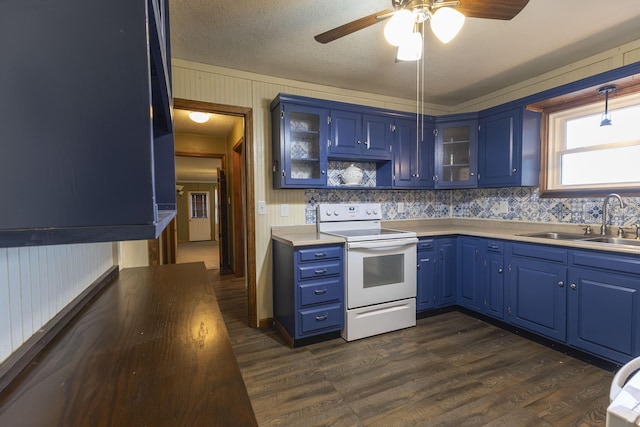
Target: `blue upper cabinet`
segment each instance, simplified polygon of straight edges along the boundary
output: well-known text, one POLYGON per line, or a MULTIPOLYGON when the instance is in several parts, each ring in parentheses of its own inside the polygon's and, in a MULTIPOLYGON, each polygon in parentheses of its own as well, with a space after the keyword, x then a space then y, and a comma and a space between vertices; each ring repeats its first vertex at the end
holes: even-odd
POLYGON ((326 109, 286 103, 278 103, 272 108, 273 180, 274 188, 302 188, 325 187, 327 183, 327 149, 328 113, 326 109))
POLYGON ((396 120, 394 124, 394 143, 393 147, 394 163, 394 175, 393 186, 397 188, 433 188, 433 157, 434 143, 433 136, 434 124, 432 118, 425 118, 424 125, 424 133, 421 126, 416 127, 416 120, 406 119, 396 120), (416 137, 419 131, 421 136, 416 137))
POLYGON ((0 159, 0 177, 5 184, 4 198, 11 207, 0 210, 0 247, 146 239, 154 239, 175 215, 176 204, 168 6, 165 0, 91 2, 73 1, 32 3, 19 0, 3 1, 0 22, 3 32, 0 54, 6 64, 0 84, 3 102, 0 106, 0 140, 4 144, 0 159))
POLYGON ((479 120, 478 167, 478 187, 534 186, 539 184, 540 140, 540 113, 529 111, 522 107, 486 116, 481 116, 479 120))
POLYGON ((471 115, 460 115, 458 120, 452 120, 454 116, 450 116, 441 121, 438 117, 435 130, 435 174, 434 179, 436 188, 474 188, 477 184, 476 174, 477 170, 477 120, 471 115))
POLYGON ((373 114, 364 114, 352 111, 332 110, 330 114, 330 128, 329 157, 337 159, 358 160, 390 160, 393 140, 392 126, 394 121, 393 117, 373 114))

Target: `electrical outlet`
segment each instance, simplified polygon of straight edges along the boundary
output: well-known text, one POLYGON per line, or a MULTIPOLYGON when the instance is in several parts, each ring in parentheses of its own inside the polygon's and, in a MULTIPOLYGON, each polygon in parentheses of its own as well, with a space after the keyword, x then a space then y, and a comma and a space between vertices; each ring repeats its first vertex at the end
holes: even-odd
POLYGON ((404 213, 405 211, 405 209, 404 202, 398 202, 397 205, 397 212, 400 213, 404 213))
POLYGON ((500 201, 499 204, 499 213, 501 213, 505 214, 509 212, 509 208, 508 201, 500 201))
POLYGON ((267 210, 266 203, 265 201, 258 201, 258 215, 265 215, 267 214, 267 210))
POLYGON ((287 204, 284 204, 280 205, 280 216, 283 217, 288 217, 289 215, 289 205, 287 204))

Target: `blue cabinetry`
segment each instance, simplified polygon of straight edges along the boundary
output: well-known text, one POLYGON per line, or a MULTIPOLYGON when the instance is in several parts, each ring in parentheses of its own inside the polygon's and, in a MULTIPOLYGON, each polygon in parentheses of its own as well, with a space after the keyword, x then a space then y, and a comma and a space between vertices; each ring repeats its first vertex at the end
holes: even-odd
POLYGON ((566 308, 567 294, 565 285, 567 281, 567 250, 537 245, 513 244, 510 262, 510 297, 508 314, 510 322, 545 336, 564 342, 566 338, 567 313, 566 308))
POLYGON ((433 178, 434 127, 433 118, 425 118, 423 123, 416 127, 416 120, 403 119, 394 121, 394 142, 393 147, 394 175, 393 186, 397 188, 432 188, 434 183, 433 178))
POLYGON ((483 298, 484 312, 492 316, 500 319, 504 319, 504 306, 505 282, 504 253, 505 243, 501 241, 491 240, 484 240, 486 250, 484 263, 485 273, 485 282, 483 288, 483 298))
POLYGON ((0 210, 0 247, 144 239, 154 239, 175 215, 176 204, 168 6, 165 0, 90 2, 71 1, 34 3, 17 0, 3 1, 0 25, 3 30, 0 54, 5 64, 0 84, 3 102, 0 106, 0 141, 4 143, 0 163, 0 177, 6 184, 2 197, 12 207, 0 210), (38 111, 38 120, 34 121, 34 111, 38 111))
POLYGON ((417 245, 418 272, 417 277, 417 312, 423 311, 434 308, 452 305, 456 303, 456 238, 443 237, 434 239, 426 238, 420 239, 417 245))
POLYGON ((458 252, 459 270, 457 292, 457 301, 459 305, 479 312, 483 312, 483 305, 484 269, 484 255, 483 240, 481 239, 466 237, 460 237, 458 240, 458 252))
POLYGON ((477 170, 477 120, 467 115, 451 122, 452 117, 436 119, 435 133, 435 151, 434 155, 435 161, 435 174, 434 179, 436 188, 474 188, 477 184, 476 174, 477 170))
POLYGON ((382 115, 366 114, 356 111, 331 110, 330 115, 330 124, 329 157, 337 159, 356 160, 391 160, 391 148, 393 141, 392 127, 393 123, 393 118, 382 115))
POLYGON ((327 147, 328 125, 328 110, 321 108, 279 102, 271 106, 272 122, 273 184, 275 188, 304 188, 323 187, 327 185, 327 147))
POLYGON ((636 257, 580 251, 572 251, 571 259, 568 314, 569 324, 568 344, 620 363, 625 363, 640 353, 640 258, 636 257))
POLYGON ((533 186, 538 185, 539 180, 540 126, 540 113, 526 110, 522 107, 486 116, 481 116, 479 120, 478 163, 477 187, 533 186))
POLYGON ((339 332, 344 326, 344 275, 343 254, 344 250, 342 245, 322 245, 298 248, 273 240, 272 244, 273 254, 273 303, 275 323, 291 346, 295 347, 299 340, 318 336, 331 332, 339 332))

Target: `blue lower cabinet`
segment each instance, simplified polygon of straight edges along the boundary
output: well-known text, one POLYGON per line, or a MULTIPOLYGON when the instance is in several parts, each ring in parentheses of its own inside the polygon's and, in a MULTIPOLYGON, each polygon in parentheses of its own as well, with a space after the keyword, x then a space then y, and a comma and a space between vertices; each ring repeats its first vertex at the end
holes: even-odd
POLYGON ((458 238, 458 252, 457 257, 459 264, 458 286, 457 293, 457 303, 462 306, 475 311, 484 312, 483 298, 484 276, 484 247, 482 239, 463 237, 458 238))
POLYGON ((574 267, 569 270, 570 278, 568 307, 569 331, 569 344, 583 350, 619 363, 626 363, 640 353, 640 258, 582 252, 574 252, 573 257, 574 267), (599 262, 606 264, 611 270, 590 268, 599 262), (587 264, 588 267, 575 265, 587 264))
POLYGON ((344 245, 320 245, 297 248, 273 239, 272 243, 273 255, 273 300, 274 322, 290 345, 295 348, 297 340, 314 337, 330 332, 340 331, 344 326, 344 245))
POLYGON ((418 281, 416 311, 420 312, 438 307, 442 307, 455 304, 456 300, 456 238, 443 238, 429 239, 420 239, 417 245, 417 283, 418 281))
POLYGON ((562 342, 566 341, 566 293, 567 267, 563 265, 554 265, 548 262, 538 260, 522 258, 513 258, 511 265, 511 281, 510 322, 540 334, 562 342))

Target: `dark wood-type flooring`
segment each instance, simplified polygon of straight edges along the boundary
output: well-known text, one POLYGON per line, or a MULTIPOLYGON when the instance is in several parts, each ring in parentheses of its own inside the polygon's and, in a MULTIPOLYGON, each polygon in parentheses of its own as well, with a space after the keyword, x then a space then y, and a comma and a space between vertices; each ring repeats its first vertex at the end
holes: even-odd
POLYGON ((419 320, 416 327, 348 343, 339 338, 295 349, 289 348, 275 329, 252 329, 247 326, 246 295, 242 279, 220 280, 217 274, 209 272, 247 390, 260 426, 493 426, 517 427, 522 426, 604 426, 609 388, 613 374, 459 312, 452 312, 419 320))

